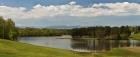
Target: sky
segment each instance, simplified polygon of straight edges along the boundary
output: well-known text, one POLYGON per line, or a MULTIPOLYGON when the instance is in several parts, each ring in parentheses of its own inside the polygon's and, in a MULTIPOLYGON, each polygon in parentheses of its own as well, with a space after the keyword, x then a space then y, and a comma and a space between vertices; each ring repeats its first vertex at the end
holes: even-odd
POLYGON ((83 26, 119 26, 126 25, 133 26, 140 25, 140 0, 0 0, 0 16, 2 16, 7 19, 8 18, 10 18, 15 22, 16 26, 25 26, 29 27, 30 26, 39 27, 56 26, 78 26, 76 25, 83 26))

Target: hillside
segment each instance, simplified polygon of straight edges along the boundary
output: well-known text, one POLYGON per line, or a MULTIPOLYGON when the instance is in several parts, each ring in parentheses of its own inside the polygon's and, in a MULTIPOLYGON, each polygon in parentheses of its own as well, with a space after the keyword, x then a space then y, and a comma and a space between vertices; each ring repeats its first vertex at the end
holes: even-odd
POLYGON ((11 41, 7 40, 0 40, 0 57, 84 57, 82 55, 78 54, 76 54, 71 51, 60 49, 51 48, 45 47, 36 46, 28 44, 27 44, 16 42, 11 41))
POLYGON ((46 47, 36 46, 29 44, 22 43, 6 40, 4 40, 0 39, 0 57, 113 57, 111 56, 120 57, 122 56, 125 57, 131 56, 129 57, 140 57, 140 48, 120 48, 114 49, 110 52, 106 52, 98 53, 99 54, 95 53, 81 53, 73 52, 68 50, 60 49, 50 48, 46 47))
POLYGON ((140 40, 140 33, 136 33, 138 34, 133 34, 129 37, 132 39, 136 40, 140 40))

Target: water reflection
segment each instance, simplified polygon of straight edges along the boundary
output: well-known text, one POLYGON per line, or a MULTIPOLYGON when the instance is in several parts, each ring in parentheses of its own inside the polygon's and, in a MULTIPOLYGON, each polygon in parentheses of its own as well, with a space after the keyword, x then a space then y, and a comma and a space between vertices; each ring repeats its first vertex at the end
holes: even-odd
POLYGON ((129 47, 140 47, 140 41, 138 40, 109 40, 101 39, 103 40, 88 39, 64 39, 63 37, 63 39, 59 37, 20 37, 18 40, 21 42, 27 43, 35 45, 50 47, 54 48, 58 48, 71 50, 81 52, 97 52, 108 51, 112 49, 113 48, 129 47))
POLYGON ((83 39, 72 39, 71 42, 72 40, 71 45, 71 46, 74 50, 75 49, 85 50, 93 52, 107 51, 108 51, 112 49, 112 48, 116 48, 127 47, 136 47, 140 46, 140 41, 136 40, 97 40, 85 39, 87 40, 83 39))

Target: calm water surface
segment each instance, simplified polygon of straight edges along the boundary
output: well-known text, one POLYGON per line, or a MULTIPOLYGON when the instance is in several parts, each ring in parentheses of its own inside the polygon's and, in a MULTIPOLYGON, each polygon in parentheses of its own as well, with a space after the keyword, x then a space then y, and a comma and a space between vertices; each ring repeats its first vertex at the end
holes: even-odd
POLYGON ((27 43, 35 45, 50 47, 54 48, 58 48, 71 50, 81 52, 96 52, 109 51, 113 48, 129 47, 134 47, 132 48, 139 47, 140 47, 140 41, 138 40, 101 40, 85 39, 63 39, 59 37, 19 37, 19 42, 27 43))

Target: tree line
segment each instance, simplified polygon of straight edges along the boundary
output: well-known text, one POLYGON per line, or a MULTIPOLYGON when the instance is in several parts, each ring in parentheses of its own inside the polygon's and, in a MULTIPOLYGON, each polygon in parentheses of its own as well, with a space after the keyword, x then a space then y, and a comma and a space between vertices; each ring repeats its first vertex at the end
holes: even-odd
POLYGON ((18 35, 19 36, 23 37, 24 36, 57 36, 66 35, 70 35, 74 38, 90 38, 105 39, 128 39, 128 37, 132 34, 140 33, 140 26, 134 26, 136 27, 128 26, 114 27, 106 26, 102 26, 86 27, 81 28, 65 29, 57 29, 41 28, 33 28, 29 27, 23 28, 19 28, 15 27, 15 23, 9 18, 10 19, 5 19, 2 17, 0 17, 0 39, 16 40, 17 40, 18 35))
POLYGON ((30 36, 58 36, 71 34, 68 32, 71 30, 65 29, 56 29, 42 28, 33 28, 28 27, 24 28, 18 28, 19 37, 20 36, 25 36, 23 37, 30 36))
POLYGON ((105 39, 128 39, 131 34, 135 34, 140 32, 140 26, 134 26, 136 27, 128 26, 115 27, 105 26, 97 26, 93 27, 89 27, 81 28, 65 29, 55 29, 41 28, 32 28, 28 27, 24 28, 18 28, 19 37, 20 36, 57 36, 66 35, 70 35, 74 38, 90 38, 105 39))
POLYGON ((125 26, 117 27, 103 26, 95 26, 95 27, 81 28, 75 28, 71 30, 71 34, 73 37, 74 38, 85 38, 89 37, 90 38, 105 39, 128 39, 128 38, 131 34, 135 34, 140 32, 140 26, 133 27, 131 26, 125 26))
POLYGON ((15 23, 9 18, 10 19, 5 19, 2 17, 0 17, 0 39, 4 39, 13 40, 17 40, 18 33, 16 27, 15 28, 15 23))

